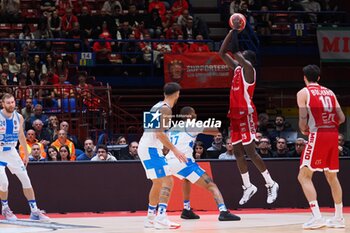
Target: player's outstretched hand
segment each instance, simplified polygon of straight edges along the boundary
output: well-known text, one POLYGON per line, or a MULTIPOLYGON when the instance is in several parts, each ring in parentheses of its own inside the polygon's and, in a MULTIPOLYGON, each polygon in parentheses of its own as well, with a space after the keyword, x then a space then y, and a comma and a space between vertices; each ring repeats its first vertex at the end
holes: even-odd
POLYGON ((188 161, 186 155, 178 150, 176 148, 173 152, 175 156, 179 159, 180 162, 184 162, 186 163, 188 161))
POLYGON ((23 161, 24 165, 27 166, 29 161, 29 157, 28 156, 24 156, 23 161))

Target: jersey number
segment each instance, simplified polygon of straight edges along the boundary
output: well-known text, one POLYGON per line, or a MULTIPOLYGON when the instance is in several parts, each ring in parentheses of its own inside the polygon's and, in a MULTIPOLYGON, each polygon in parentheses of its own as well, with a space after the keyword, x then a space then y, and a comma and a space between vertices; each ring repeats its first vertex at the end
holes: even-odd
POLYGON ((332 112, 332 107, 333 109, 331 98, 328 96, 320 96, 319 98, 322 103, 323 107, 325 112, 332 112))
POLYGON ((171 135, 170 140, 173 145, 176 145, 178 141, 179 137, 180 136, 172 136, 171 135))

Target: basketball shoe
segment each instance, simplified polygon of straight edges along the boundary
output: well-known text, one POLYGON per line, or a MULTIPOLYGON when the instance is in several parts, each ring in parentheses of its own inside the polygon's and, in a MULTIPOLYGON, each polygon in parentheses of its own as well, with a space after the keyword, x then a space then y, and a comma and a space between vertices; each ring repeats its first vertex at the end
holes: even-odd
POLYGON ((159 229, 176 229, 180 228, 181 225, 177 223, 172 222, 168 219, 166 215, 160 216, 158 215, 154 220, 154 228, 159 229))
POLYGON ((181 216, 182 219, 200 219, 200 216, 196 214, 192 211, 192 209, 189 210, 183 209, 181 216))
POLYGON ((344 218, 340 218, 332 217, 334 218, 327 219, 326 222, 327 227, 334 228, 345 228, 345 220, 344 218))
POLYGON ((154 220, 156 216, 147 216, 144 222, 144 227, 147 228, 154 228, 154 220))
POLYGON ((249 201, 252 196, 257 192, 257 187, 252 184, 250 185, 252 186, 248 187, 248 188, 243 185, 242 187, 244 191, 243 190, 243 195, 239 202, 240 205, 242 205, 249 201))
POLYGON ((231 213, 227 210, 228 211, 220 211, 220 214, 218 219, 220 220, 218 221, 238 221, 242 219, 240 217, 235 215, 231 213))
POLYGON ((265 185, 267 189, 267 203, 270 204, 274 202, 277 198, 278 194, 279 186, 277 182, 273 182, 275 183, 271 185, 267 184, 265 185))
POLYGON ((318 218, 312 217, 308 222, 304 223, 302 227, 304 228, 302 229, 316 229, 321 228, 326 226, 326 222, 324 218, 318 218))
POLYGON ((28 219, 42 222, 51 222, 51 219, 45 215, 44 214, 45 212, 41 210, 38 209, 37 211, 32 211, 30 215, 30 218, 28 219))
POLYGON ((6 220, 11 221, 16 221, 17 219, 17 218, 10 209, 9 207, 6 207, 2 209, 2 214, 6 220))

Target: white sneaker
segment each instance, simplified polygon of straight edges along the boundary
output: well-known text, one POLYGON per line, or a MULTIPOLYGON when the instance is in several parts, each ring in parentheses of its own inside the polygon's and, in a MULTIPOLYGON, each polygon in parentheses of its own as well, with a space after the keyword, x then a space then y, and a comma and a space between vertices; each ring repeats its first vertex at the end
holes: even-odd
POLYGON ((243 195, 239 202, 240 205, 242 205, 249 201, 252 196, 257 192, 257 187, 252 184, 250 185, 252 186, 248 187, 248 188, 243 185, 242 187, 244 191, 243 190, 243 195))
POLYGON ((166 217, 168 216, 157 216, 154 220, 154 227, 157 229, 177 229, 181 227, 181 225, 177 223, 172 222, 166 217))
POLYGON ((144 222, 144 228, 154 228, 154 222, 155 216, 147 216, 144 222))
POLYGON ((11 221, 16 221, 17 219, 17 218, 10 209, 11 208, 7 207, 2 209, 2 214, 6 220, 11 221))
POLYGON ((332 217, 334 218, 327 219, 326 222, 327 227, 334 228, 345 228, 345 220, 344 218, 340 218, 332 217))
POLYGON ((326 226, 326 222, 324 218, 318 218, 312 217, 308 222, 304 223, 302 227, 304 228, 302 229, 316 229, 321 228, 326 226))
POLYGON ((42 210, 37 209, 39 210, 31 212, 30 216, 30 220, 33 220, 43 222, 51 222, 51 219, 45 215, 43 214, 46 213, 42 210))
POLYGON ((270 204, 274 202, 277 198, 278 194, 279 186, 277 182, 273 182, 275 183, 271 185, 267 184, 265 185, 267 189, 267 203, 270 204))

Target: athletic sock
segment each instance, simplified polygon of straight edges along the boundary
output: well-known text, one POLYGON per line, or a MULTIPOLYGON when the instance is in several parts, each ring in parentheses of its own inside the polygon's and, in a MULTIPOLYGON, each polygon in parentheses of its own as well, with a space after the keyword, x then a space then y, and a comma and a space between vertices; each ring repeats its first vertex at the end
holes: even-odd
POLYGON ((274 183, 274 182, 271 177, 270 174, 267 169, 265 171, 261 173, 265 180, 266 184, 271 185, 275 184, 274 183))
POLYGON ((154 206, 149 204, 148 207, 148 211, 147 216, 155 216, 156 214, 156 207, 158 206, 154 206))
POLYGON ((252 185, 250 181, 249 174, 249 172, 245 172, 247 173, 241 174, 242 178, 243 184, 246 188, 250 187, 252 185))
POLYGON ((220 204, 218 204, 218 208, 220 212, 223 211, 227 211, 227 209, 224 203, 220 204))
POLYGON ((188 200, 184 200, 184 209, 189 210, 191 210, 190 201, 188 200))
POLYGON ((159 203, 158 208, 158 216, 164 216, 166 215, 167 205, 166 203, 159 203))
POLYGON ((8 205, 8 200, 1 200, 2 208, 3 209, 10 207, 8 205))
POLYGON ((338 218, 343 218, 343 203, 339 203, 341 204, 335 204, 335 217, 338 218))
POLYGON ((317 200, 309 202, 309 205, 313 215, 316 218, 320 218, 322 217, 319 207, 317 200))
POLYGON ((35 212, 38 211, 36 200, 28 200, 28 203, 30 207, 31 211, 31 212, 35 212))

